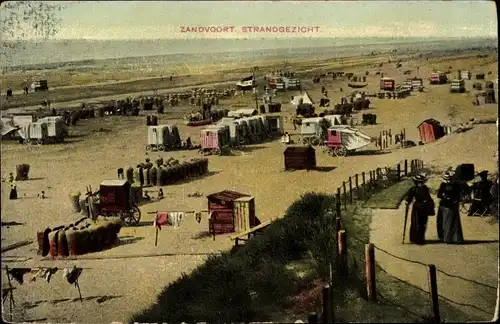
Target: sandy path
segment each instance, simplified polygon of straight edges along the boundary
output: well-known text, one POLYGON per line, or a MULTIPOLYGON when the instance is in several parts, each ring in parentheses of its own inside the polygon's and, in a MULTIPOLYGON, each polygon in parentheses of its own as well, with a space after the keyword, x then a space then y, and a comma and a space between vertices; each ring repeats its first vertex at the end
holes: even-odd
MULTIPOLYGON (((370 240, 377 247, 399 257, 422 263, 418 264, 396 258, 376 248, 376 259, 379 265, 390 274, 424 290, 429 292, 427 270, 425 264, 435 264, 438 270, 446 272, 452 276, 438 272, 438 294, 450 300, 459 308, 472 316, 476 320, 490 320, 493 316, 495 307, 498 282, 498 273, 496 263, 498 256, 498 225, 489 224, 485 218, 461 216, 464 235, 466 241, 474 241, 493 242, 454 246, 445 244, 433 243, 423 246, 412 245, 408 243, 409 232, 409 223, 407 230, 405 244, 401 244, 402 232, 404 220, 404 203, 399 210, 373 210, 370 240)), ((429 222, 426 236, 428 240, 437 240, 436 223, 436 218, 432 217, 429 222)))

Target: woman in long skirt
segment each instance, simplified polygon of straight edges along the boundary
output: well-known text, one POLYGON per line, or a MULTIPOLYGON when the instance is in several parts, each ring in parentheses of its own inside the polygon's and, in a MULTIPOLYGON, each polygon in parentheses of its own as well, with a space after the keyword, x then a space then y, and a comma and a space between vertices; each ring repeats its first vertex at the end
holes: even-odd
POLYGON ((418 175, 413 178, 415 184, 409 191, 406 201, 407 205, 413 202, 411 213, 410 238, 410 242, 420 245, 425 244, 425 233, 427 228, 428 216, 433 215, 434 213, 434 203, 430 195, 429 188, 424 184, 427 179, 424 175, 418 175))
POLYGON ((9 198, 10 200, 14 200, 18 198, 17 190, 16 185, 13 181, 11 184, 11 188, 9 198))
POLYGON ((445 181, 440 185, 437 196, 440 200, 440 203, 437 216, 437 231, 439 240, 449 244, 459 244, 464 242, 464 241, 459 212, 459 206, 461 190, 461 184, 452 180, 453 174, 452 172, 447 172, 443 178, 445 181))

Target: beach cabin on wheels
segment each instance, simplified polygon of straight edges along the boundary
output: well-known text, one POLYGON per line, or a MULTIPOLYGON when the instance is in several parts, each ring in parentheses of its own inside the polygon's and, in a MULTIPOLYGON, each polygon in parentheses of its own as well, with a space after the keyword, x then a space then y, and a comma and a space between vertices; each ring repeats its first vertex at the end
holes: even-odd
POLYGON ((246 231, 260 224, 260 222, 255 214, 255 200, 252 196, 234 191, 224 190, 207 196, 209 217, 209 233, 212 235, 227 233, 246 231))
POLYGON ((419 125, 417 126, 418 130, 419 128, 420 138, 423 143, 429 143, 437 140, 445 135, 444 129, 443 126, 441 126, 440 122, 434 119, 429 119, 425 120, 419 125))
POLYGON ((465 91, 465 80, 461 79, 459 80, 453 80, 451 81, 450 92, 453 93, 464 93, 465 91))
POLYGON ((443 72, 438 72, 432 73, 430 77, 430 84, 446 84, 448 80, 448 79, 445 73, 443 72))
POLYGON ((380 79, 380 90, 385 91, 394 91, 395 89, 395 84, 396 84, 394 79, 386 77, 384 77, 380 79))

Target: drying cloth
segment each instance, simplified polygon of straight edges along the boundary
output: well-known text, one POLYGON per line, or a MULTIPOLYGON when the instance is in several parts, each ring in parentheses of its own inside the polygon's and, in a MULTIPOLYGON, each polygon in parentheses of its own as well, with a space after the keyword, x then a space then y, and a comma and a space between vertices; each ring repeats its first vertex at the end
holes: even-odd
POLYGON ((9 269, 8 272, 12 278, 13 278, 21 284, 23 284, 24 280, 24 275, 30 272, 31 272, 31 268, 12 268, 14 269, 9 269))
POLYGON ((154 227, 157 227, 160 231, 162 225, 167 225, 169 220, 169 213, 165 212, 160 212, 158 213, 157 214, 154 223, 154 227))
POLYGON ((58 268, 56 267, 52 268, 50 268, 45 271, 45 279, 46 279, 49 284, 50 282, 51 276, 55 274, 58 270, 58 268))
POLYGON ((169 224, 173 225, 175 227, 173 228, 178 228, 181 222, 184 215, 184 212, 173 212, 169 213, 169 224))
POLYGON ((83 270, 82 268, 78 268, 74 267, 75 268, 65 268, 63 272, 63 278, 67 280, 69 284, 75 284, 80 275, 83 270))

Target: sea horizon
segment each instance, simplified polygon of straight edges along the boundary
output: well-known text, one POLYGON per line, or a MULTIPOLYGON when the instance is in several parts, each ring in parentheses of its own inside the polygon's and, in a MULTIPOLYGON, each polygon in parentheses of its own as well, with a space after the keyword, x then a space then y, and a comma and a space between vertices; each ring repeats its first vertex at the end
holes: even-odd
POLYGON ((339 37, 335 38, 325 37, 310 38, 300 37, 290 37, 288 38, 209 39, 111 40, 49 40, 44 42, 30 41, 23 41, 23 46, 8 54, 10 62, 2 61, 2 65, 9 70, 38 67, 57 65, 76 66, 108 61, 112 61, 116 64, 120 61, 149 60, 172 63, 220 60, 224 61, 231 60, 237 61, 253 59, 257 60, 279 58, 286 60, 308 57, 342 57, 391 52, 393 50, 410 52, 414 51, 459 50, 474 47, 482 48, 487 47, 497 48, 498 44, 497 38, 485 37, 458 38, 454 37, 368 37, 361 38, 339 37))

